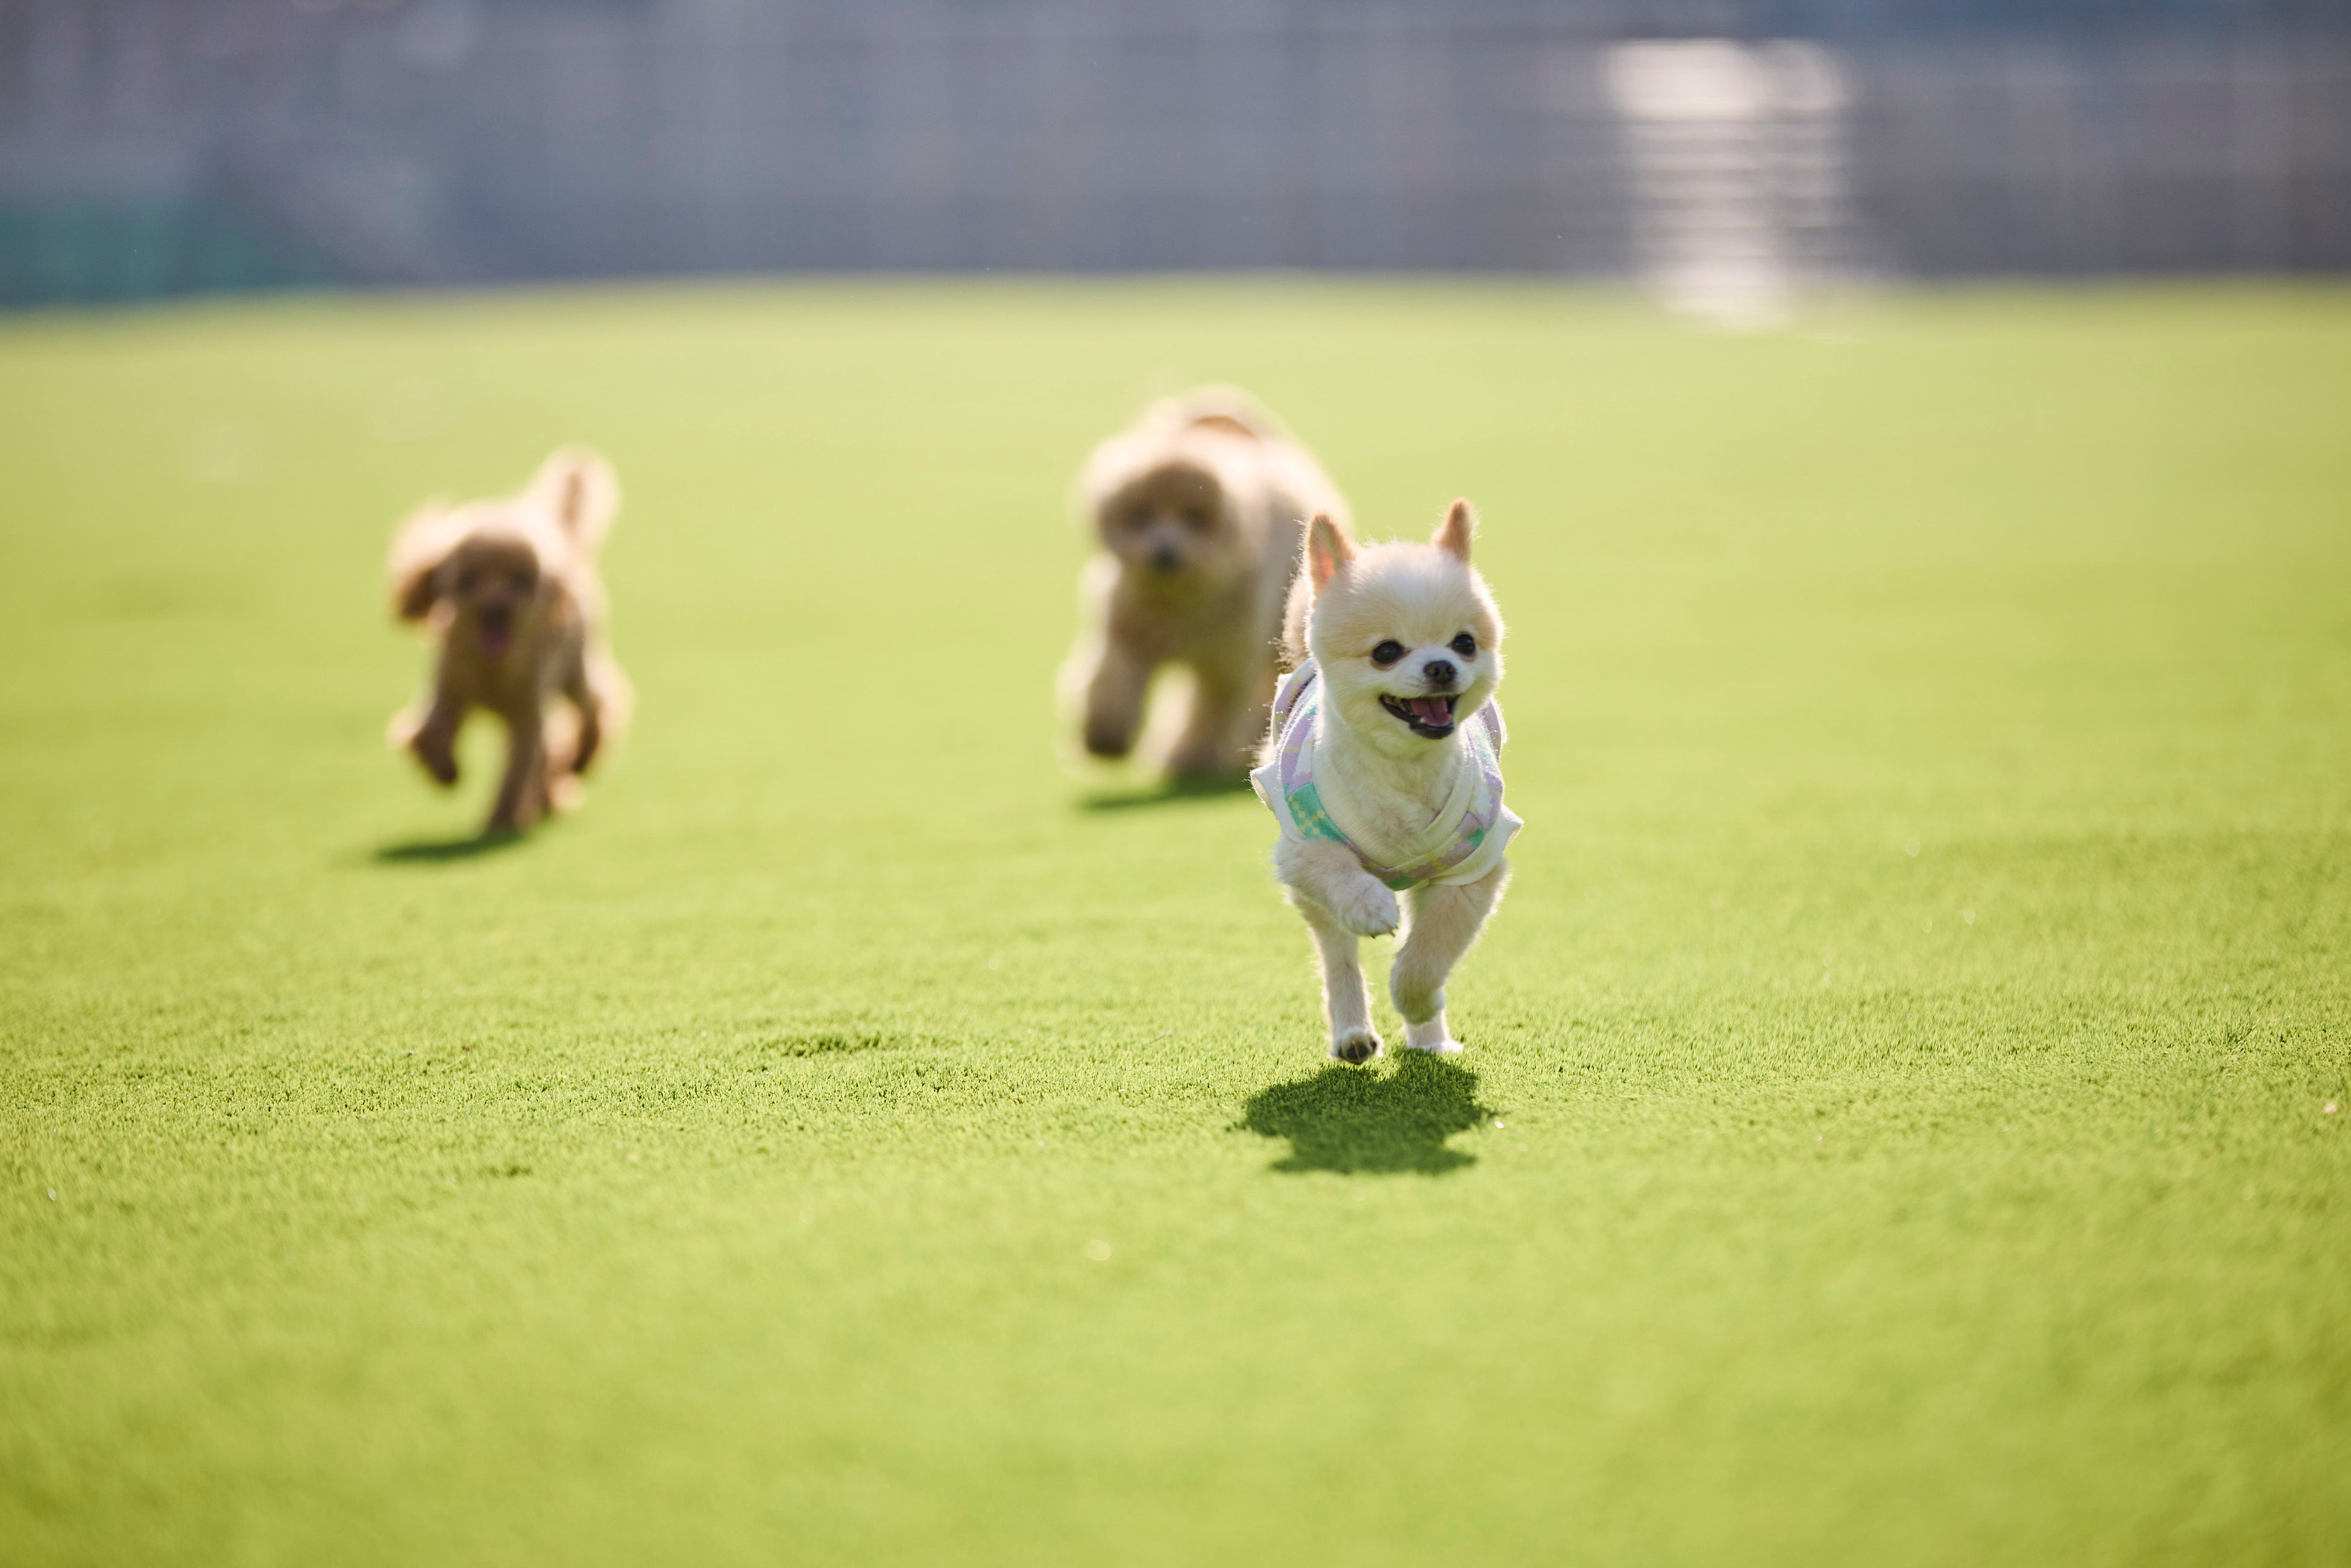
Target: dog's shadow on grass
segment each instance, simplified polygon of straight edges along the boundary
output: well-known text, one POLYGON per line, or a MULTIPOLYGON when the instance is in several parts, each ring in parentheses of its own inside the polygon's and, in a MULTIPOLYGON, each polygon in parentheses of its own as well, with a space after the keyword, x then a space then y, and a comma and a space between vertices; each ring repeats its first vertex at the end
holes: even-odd
POLYGON ((1143 788, 1090 795, 1078 802, 1081 810, 1090 812, 1105 812, 1224 799, 1250 792, 1251 787, 1246 776, 1201 779, 1166 779, 1143 788))
POLYGON ((1452 1061, 1416 1051, 1404 1051, 1392 1071, 1331 1064, 1311 1076, 1271 1085, 1250 1097, 1237 1129, 1290 1141, 1291 1152, 1269 1168, 1284 1173, 1402 1174, 1443 1175, 1474 1164, 1477 1156, 1448 1147, 1447 1139, 1491 1119, 1493 1112, 1477 1102, 1478 1076, 1452 1061))
POLYGON ((372 859, 379 864, 424 864, 465 861, 513 849, 528 841, 528 835, 517 832, 483 832, 460 838, 406 841, 383 846, 375 851, 372 859))

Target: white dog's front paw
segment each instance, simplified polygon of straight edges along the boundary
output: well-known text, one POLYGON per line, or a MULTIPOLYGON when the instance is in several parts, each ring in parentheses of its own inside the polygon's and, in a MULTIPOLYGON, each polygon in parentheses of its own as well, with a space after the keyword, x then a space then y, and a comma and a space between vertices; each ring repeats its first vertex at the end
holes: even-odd
POLYGON ((1399 904, 1393 892, 1370 876, 1363 876, 1337 900, 1333 912, 1344 928, 1355 936, 1373 937, 1389 935, 1396 930, 1400 917, 1399 904))
POLYGON ((1360 1064, 1378 1055, 1383 1048, 1380 1037, 1367 1026, 1345 1030, 1333 1038, 1328 1053, 1332 1059, 1352 1064, 1360 1064))

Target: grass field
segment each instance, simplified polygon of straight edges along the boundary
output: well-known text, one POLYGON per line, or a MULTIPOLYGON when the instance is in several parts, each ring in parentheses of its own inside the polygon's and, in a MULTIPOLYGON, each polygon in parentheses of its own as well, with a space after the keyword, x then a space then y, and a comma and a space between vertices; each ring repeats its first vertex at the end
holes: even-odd
POLYGON ((61 1563, 2315 1563, 2351 1553, 2351 289, 1900 295, 1782 336, 1706 336, 1613 298, 1526 287, 1243 283, 756 287, 239 305, 0 325, 0 1560, 61 1563), (1371 534, 1425 530, 1457 491, 1485 511, 1481 558, 1508 615, 1517 883, 1452 988, 1460 1061, 1326 1066, 1305 938, 1262 867, 1272 823, 1248 795, 1161 799, 1140 779, 1066 772, 1050 696, 1081 559, 1064 488, 1085 446, 1153 392, 1211 377, 1254 387, 1321 449, 1371 534), (381 743, 423 658, 387 624, 379 574, 392 522, 425 493, 503 488, 564 439, 605 446, 630 490, 607 571, 640 722, 581 813, 515 847, 476 851, 492 737, 446 799, 381 743))

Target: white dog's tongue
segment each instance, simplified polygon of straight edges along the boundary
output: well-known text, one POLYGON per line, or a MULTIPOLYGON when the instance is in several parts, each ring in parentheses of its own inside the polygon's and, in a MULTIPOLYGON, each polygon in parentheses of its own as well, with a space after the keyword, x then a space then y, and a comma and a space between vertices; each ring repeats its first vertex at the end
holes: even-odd
POLYGON ((1431 727, 1442 728, 1452 723, 1452 716, 1444 700, 1434 697, 1415 697, 1405 699, 1408 707, 1423 724, 1431 727))

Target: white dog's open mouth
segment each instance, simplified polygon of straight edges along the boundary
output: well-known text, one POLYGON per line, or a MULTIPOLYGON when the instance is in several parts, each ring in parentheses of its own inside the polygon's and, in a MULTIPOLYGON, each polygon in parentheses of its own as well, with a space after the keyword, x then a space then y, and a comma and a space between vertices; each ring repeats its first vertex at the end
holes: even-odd
POLYGON ((502 656, 511 642, 511 622, 504 612, 486 612, 481 614, 478 629, 479 641, 486 653, 494 658, 502 656))
POLYGON ((1451 734, 1456 723, 1454 716, 1457 697, 1453 695, 1401 698, 1383 694, 1380 701, 1385 709, 1409 727, 1415 734, 1429 738, 1444 738, 1451 734))

